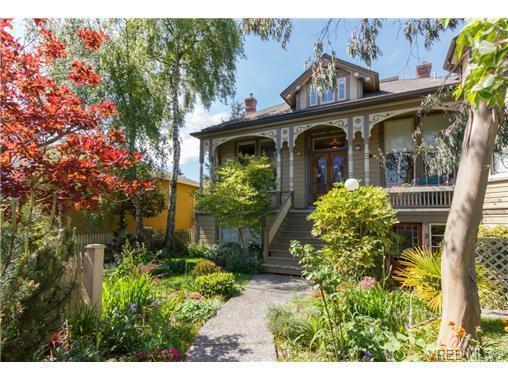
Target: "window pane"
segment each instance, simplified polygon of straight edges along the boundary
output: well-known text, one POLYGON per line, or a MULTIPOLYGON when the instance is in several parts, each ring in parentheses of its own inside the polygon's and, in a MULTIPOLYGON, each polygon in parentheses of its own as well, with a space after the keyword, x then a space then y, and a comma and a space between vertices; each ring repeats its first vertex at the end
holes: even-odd
POLYGON ((417 180, 417 185, 449 185, 453 184, 454 178, 453 174, 447 174, 445 173, 441 174, 437 174, 431 175, 430 163, 437 157, 438 153, 437 151, 430 151, 425 153, 424 168, 424 174, 421 178, 417 180))
POLYGON ((260 151, 261 155, 267 156, 271 161, 275 161, 276 159, 276 152, 275 143, 272 139, 268 141, 262 141, 260 144, 260 151))
POLYGON ((345 99, 346 97, 346 82, 345 78, 340 78, 338 82, 338 99, 345 99))
POLYGON ((238 147, 238 153, 241 155, 255 155, 255 144, 253 143, 250 143, 246 144, 240 144, 238 147))
POLYGON ((342 136, 338 136, 316 139, 314 141, 314 148, 315 150, 326 149, 336 149, 341 147, 345 147, 346 141, 345 135, 340 135, 342 136))
POLYGON ((419 241, 418 232, 419 234, 418 226, 413 225, 399 224, 394 227, 394 231, 396 234, 396 247, 398 254, 402 253, 406 249, 419 246, 419 241))
POLYGON ((333 159, 333 174, 332 183, 343 182, 344 180, 343 170, 344 168, 344 160, 343 158, 339 156, 335 156, 333 159))
POLYGON ((506 173, 508 173, 508 149, 507 149, 502 152, 503 153, 494 154, 493 166, 492 171, 493 174, 506 173))
POLYGON ((329 89, 324 92, 323 95, 322 103, 328 103, 333 102, 334 98, 334 91, 333 89, 329 89))
POLYGON ((316 180, 317 192, 319 193, 323 193, 326 191, 327 177, 327 160, 325 156, 320 156, 316 161, 316 180))
POLYGON ((430 230, 430 240, 431 248, 434 249, 440 249, 442 241, 443 241, 445 229, 445 225, 443 224, 435 225, 437 224, 432 224, 430 230))
POLYGON ((226 228, 222 228, 220 231, 220 241, 223 242, 234 242, 238 243, 239 241, 238 229, 226 228))
POLYGON ((310 104, 312 105, 316 105, 317 103, 317 94, 316 90, 311 90, 310 97, 310 104))
POLYGON ((413 162, 410 154, 406 153, 394 153, 386 155, 386 181, 388 186, 392 186, 404 184, 411 184, 413 180, 413 176, 414 172, 413 162))

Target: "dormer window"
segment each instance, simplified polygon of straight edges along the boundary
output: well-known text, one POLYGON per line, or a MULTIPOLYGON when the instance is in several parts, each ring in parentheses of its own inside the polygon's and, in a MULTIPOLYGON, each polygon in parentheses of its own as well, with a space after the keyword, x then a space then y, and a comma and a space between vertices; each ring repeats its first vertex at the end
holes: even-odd
POLYGON ((313 106, 317 105, 318 103, 318 97, 316 89, 311 89, 310 96, 310 105, 313 106))
POLYGON ((330 103, 334 101, 334 89, 329 89, 325 91, 324 90, 323 95, 321 101, 322 104, 326 103, 330 103))
POLYGON ((346 94, 346 78, 343 77, 338 79, 338 100, 342 100, 346 99, 347 95, 346 94))

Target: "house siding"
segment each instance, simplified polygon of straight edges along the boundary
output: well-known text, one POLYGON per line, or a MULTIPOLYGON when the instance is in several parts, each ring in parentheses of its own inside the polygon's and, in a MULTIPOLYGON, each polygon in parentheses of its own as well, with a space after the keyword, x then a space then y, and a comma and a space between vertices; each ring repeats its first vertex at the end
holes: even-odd
POLYGON ((502 179, 491 179, 488 184, 484 201, 483 210, 482 223, 490 225, 508 225, 508 178, 504 178, 502 179))
POLYGON ((218 156, 219 158, 219 165, 224 165, 227 160, 234 159, 236 155, 235 152, 235 142, 231 141, 230 141, 223 144, 218 148, 219 152, 218 156))
POLYGON ((217 235, 217 231, 216 227, 215 218, 211 216, 202 214, 197 214, 196 217, 197 235, 198 241, 206 245, 212 245, 216 243, 218 239, 217 235))

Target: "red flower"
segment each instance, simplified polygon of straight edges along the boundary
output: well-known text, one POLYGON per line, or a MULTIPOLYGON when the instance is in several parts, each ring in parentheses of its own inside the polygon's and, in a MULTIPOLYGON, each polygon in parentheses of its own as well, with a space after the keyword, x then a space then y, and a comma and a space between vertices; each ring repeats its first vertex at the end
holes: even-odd
POLYGON ((101 46, 104 41, 110 38, 102 30, 96 31, 89 29, 78 29, 77 34, 83 42, 90 50, 95 51, 101 46))
POLYGON ((95 87, 100 83, 101 79, 100 75, 94 72, 91 66, 87 66, 82 63, 78 61, 74 61, 70 68, 73 72, 68 75, 68 78, 74 82, 79 85, 92 85, 90 86, 95 87))

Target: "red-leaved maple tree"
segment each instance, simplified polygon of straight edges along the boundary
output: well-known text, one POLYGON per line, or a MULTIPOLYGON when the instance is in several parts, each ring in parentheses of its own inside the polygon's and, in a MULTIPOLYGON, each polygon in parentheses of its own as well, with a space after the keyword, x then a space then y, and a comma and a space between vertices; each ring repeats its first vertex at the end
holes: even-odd
MULTIPOLYGON (((55 196, 61 208, 95 207, 101 195, 112 195, 122 192, 130 196, 151 187, 149 183, 126 182, 119 173, 140 161, 140 154, 129 154, 124 142, 124 136, 118 131, 107 130, 103 122, 118 111, 110 100, 88 105, 67 86, 59 84, 49 75, 48 64, 67 55, 66 47, 47 26, 50 21, 43 19, 34 19, 38 35, 34 46, 25 46, 12 35, 12 20, 0 18, 0 157, 2 198, 18 198, 21 204, 34 196, 36 203, 50 206, 55 196)), ((78 86, 97 86, 102 79, 88 64, 75 60, 69 68, 67 78, 78 86)), ((83 42, 84 48, 96 51, 108 37, 101 31, 82 29, 76 32, 83 42)))

